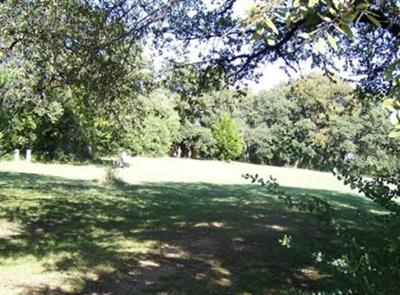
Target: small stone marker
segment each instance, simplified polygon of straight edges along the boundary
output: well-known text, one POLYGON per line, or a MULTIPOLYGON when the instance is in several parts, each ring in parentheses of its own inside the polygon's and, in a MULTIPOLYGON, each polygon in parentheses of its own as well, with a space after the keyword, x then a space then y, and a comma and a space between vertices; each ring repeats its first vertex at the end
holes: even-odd
POLYGON ((16 149, 13 151, 13 155, 14 161, 19 161, 19 151, 20 150, 16 149))
POLYGON ((180 146, 178 146, 176 156, 177 154, 177 158, 180 158, 182 153, 182 150, 180 146))
POLYGON ((26 151, 26 155, 25 158, 26 162, 31 162, 31 149, 27 149, 26 151))
POLYGON ((127 157, 128 157, 126 152, 124 150, 122 153, 121 151, 120 159, 120 163, 121 167, 125 167, 127 164, 127 157))
POLYGON ((128 156, 126 152, 121 152, 121 153, 116 161, 113 161, 113 167, 116 168, 122 168, 127 167, 129 166, 127 160, 128 160, 128 156))

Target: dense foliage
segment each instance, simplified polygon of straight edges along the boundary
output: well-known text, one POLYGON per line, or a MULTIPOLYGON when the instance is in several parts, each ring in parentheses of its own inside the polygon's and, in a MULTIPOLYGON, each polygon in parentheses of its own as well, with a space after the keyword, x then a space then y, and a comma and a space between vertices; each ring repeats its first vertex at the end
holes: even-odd
MULTIPOLYGON (((238 159, 255 163, 325 170, 332 170, 338 161, 350 160, 360 168, 365 175, 374 175, 378 172, 394 173, 399 170, 399 149, 396 139, 388 136, 393 127, 382 104, 368 101, 362 102, 358 100, 349 84, 338 78, 329 78, 318 73, 313 74, 256 94, 243 94, 233 90, 211 91, 196 95, 187 91, 174 93, 160 86, 144 95, 130 90, 131 96, 115 98, 113 107, 97 105, 92 107, 81 104, 79 96, 75 97, 72 92, 60 93, 63 98, 51 97, 50 111, 41 106, 21 105, 16 116, 12 116, 11 108, 2 108, 3 149, 9 152, 14 148, 33 148, 40 157, 63 159, 92 157, 116 152, 123 149, 134 155, 163 156, 181 150, 180 156, 197 158, 238 159)), ((12 87, 15 72, 6 72, 3 91, 18 91, 18 87, 12 87)), ((18 80, 23 86, 24 80, 18 80)))
POLYGON ((73 155, 81 158, 85 155, 91 157, 93 152, 108 153, 116 148, 111 138, 123 138, 129 130, 139 125, 144 118, 137 108, 137 96, 150 91, 149 66, 142 56, 141 47, 137 42, 118 38, 123 30, 123 22, 114 17, 103 23, 104 11, 83 2, 67 1, 8 1, 0 5, 2 34, 0 40, 3 49, 0 66, 2 131, 9 140, 6 144, 7 151, 14 148, 33 148, 39 155, 51 158, 73 155), (100 46, 100 42, 108 42, 113 39, 113 46, 100 46))

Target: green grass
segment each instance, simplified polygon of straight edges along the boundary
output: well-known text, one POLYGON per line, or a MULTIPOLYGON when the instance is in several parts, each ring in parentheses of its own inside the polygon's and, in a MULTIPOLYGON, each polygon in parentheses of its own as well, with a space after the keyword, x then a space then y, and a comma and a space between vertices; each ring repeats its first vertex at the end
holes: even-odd
MULTIPOLYGON (((118 182, 112 186, 105 186, 94 182, 80 181, 30 174, 0 172, 0 294, 243 294, 280 294, 292 287, 308 291, 319 290, 333 290, 344 285, 344 281, 335 280, 326 268, 314 263, 311 253, 318 251, 333 254, 341 254, 341 246, 330 231, 321 226, 317 220, 308 214, 288 209, 277 196, 256 185, 219 185, 195 183, 150 183, 142 185, 129 185, 118 182), (290 249, 281 246, 278 241, 286 234, 292 236, 292 245, 290 249)), ((368 212, 377 208, 363 198, 329 191, 283 188, 299 198, 306 198, 310 195, 319 196, 330 202, 339 213, 340 222, 347 224, 355 234, 373 239, 372 231, 356 221, 357 210, 368 212)))

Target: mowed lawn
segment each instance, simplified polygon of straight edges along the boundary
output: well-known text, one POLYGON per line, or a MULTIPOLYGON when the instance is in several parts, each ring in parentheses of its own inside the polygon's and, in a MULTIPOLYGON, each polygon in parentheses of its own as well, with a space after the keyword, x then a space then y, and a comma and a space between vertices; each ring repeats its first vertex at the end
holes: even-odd
MULTIPOLYGON (((6 171, 0 172, 0 294, 229 294, 284 294, 294 288, 307 291, 322 290, 333 290, 345 286, 345 280, 334 279, 328 269, 316 263, 312 254, 318 251, 334 255, 341 255, 342 246, 331 231, 323 227, 317 219, 307 214, 286 207, 277 194, 270 192, 256 184, 233 184, 194 182, 156 182, 149 176, 153 182, 139 182, 135 184, 119 181, 110 186, 95 180, 73 180, 74 170, 68 166, 70 179, 48 175, 6 171), (283 247, 278 241, 286 234, 292 236, 292 244, 290 248, 283 247)), ((356 235, 370 239, 372 244, 375 237, 371 229, 363 227, 356 217, 359 210, 372 215, 376 208, 364 198, 344 191, 339 182, 336 187, 341 191, 291 187, 282 188, 300 199, 318 196, 330 202, 337 212, 340 221, 356 235)), ((321 182, 317 172, 313 177, 317 187, 321 182)), ((297 170, 300 179, 305 170, 297 170)))

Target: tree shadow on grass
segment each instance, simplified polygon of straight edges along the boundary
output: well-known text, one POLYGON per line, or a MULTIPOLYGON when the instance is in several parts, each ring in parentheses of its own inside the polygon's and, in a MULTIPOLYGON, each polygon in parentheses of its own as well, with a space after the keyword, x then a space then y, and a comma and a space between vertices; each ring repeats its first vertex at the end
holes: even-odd
MULTIPOLYGON (((6 173, 0 172, 0 220, 18 224, 19 230, 17 234, 7 237, 0 236, 0 260, 14 261, 27 256, 35 256, 48 271, 78 274, 65 283, 74 287, 69 289, 46 282, 40 285, 30 284, 28 278, 24 287, 27 294, 155 294, 161 292, 168 294, 245 294, 278 294, 293 287, 305 290, 332 290, 341 286, 342 282, 334 281, 326 269, 315 267, 312 257, 313 251, 320 250, 334 254, 340 253, 340 246, 330 231, 324 228, 312 217, 303 213, 287 209, 277 195, 255 185, 220 185, 200 183, 149 183, 141 185, 129 185, 118 181, 112 186, 103 186, 93 182, 72 180, 31 174, 6 173), (292 235, 293 247, 289 249, 281 246, 278 241, 285 234, 292 235)), ((368 211, 375 206, 363 198, 328 191, 282 188, 300 198, 316 195, 333 203, 340 210, 343 221, 354 222, 357 210, 368 211)), ((368 230, 357 224, 355 230, 365 234, 368 230)))

